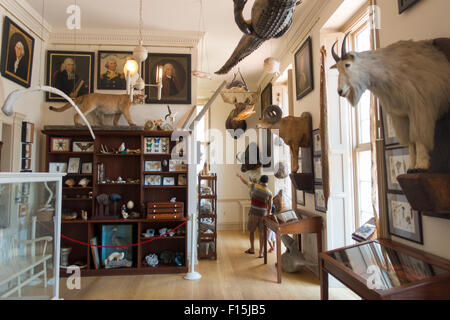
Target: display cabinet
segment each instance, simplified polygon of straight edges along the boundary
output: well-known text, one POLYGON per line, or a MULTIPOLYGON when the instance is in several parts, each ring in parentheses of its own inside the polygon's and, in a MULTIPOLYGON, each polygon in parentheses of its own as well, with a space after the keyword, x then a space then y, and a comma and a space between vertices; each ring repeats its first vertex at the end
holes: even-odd
POLYGON ((59 292, 60 241, 62 177, 66 174, 48 173, 0 173, 0 299, 58 299, 59 292))
POLYGON ((198 222, 199 229, 198 236, 198 259, 209 258, 217 259, 217 174, 203 175, 198 175, 198 209, 199 207, 198 222))

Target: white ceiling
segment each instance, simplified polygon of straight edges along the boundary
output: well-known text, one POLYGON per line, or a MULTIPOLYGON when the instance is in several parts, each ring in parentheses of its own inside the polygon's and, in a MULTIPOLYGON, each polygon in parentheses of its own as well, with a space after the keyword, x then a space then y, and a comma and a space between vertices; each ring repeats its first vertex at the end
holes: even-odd
MULTIPOLYGON (((205 59, 202 63, 204 71, 213 73, 221 67, 230 56, 242 35, 234 21, 233 0, 203 0, 203 5, 205 30, 200 25, 200 0, 167 0, 161 1, 143 0, 144 30, 149 31, 156 30, 163 31, 206 31, 205 36, 206 49, 203 55, 205 59)), ((67 16, 66 9, 70 4, 77 4, 81 9, 81 29, 134 29, 138 30, 139 22, 139 0, 26 0, 38 13, 42 12, 42 1, 45 1, 45 8, 44 19, 55 29, 65 28, 67 16)), ((262 66, 265 58, 276 52, 278 41, 267 41, 264 45, 242 62, 239 66, 249 86, 254 87, 263 72, 262 66)), ((198 91, 198 96, 209 96, 214 89, 218 86, 224 77, 216 77, 214 81, 204 80, 199 80, 198 91)), ((255 0, 249 0, 244 11, 244 17, 250 18, 251 8, 255 0)), ((226 79, 231 78, 234 73, 230 72, 226 79)), ((199 58, 203 52, 199 49, 199 58)))

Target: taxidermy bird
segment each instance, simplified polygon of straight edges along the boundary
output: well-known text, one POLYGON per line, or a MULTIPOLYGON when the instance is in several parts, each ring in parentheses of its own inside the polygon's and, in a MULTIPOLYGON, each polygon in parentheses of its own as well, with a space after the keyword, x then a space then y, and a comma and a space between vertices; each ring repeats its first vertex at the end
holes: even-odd
POLYGON ((116 248, 118 251, 126 253, 125 254, 126 257, 127 253, 128 248, 124 246, 126 246, 130 244, 126 242, 125 239, 119 236, 117 236, 118 230, 117 228, 113 228, 111 231, 112 233, 111 240, 111 244, 112 242, 113 246, 117 246, 120 248, 116 248))
POLYGON ((225 64, 216 74, 226 74, 243 59, 249 55, 254 51, 261 46, 263 42, 272 38, 278 38, 284 35, 290 28, 292 24, 292 19, 295 9, 302 2, 294 0, 255 0, 252 8, 250 21, 246 21, 243 16, 243 10, 248 0, 234 0, 234 9, 235 21, 239 28, 244 34, 229 60, 225 64))

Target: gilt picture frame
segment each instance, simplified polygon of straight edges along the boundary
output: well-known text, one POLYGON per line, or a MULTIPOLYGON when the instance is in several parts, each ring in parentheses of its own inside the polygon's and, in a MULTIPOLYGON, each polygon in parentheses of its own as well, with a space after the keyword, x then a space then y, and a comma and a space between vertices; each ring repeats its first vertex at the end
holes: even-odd
POLYGON ((132 51, 97 51, 97 89, 102 90, 126 90, 126 76, 124 73, 124 66, 127 60, 132 58, 132 51))
POLYGON ((146 103, 153 104, 191 104, 191 89, 192 85, 191 66, 191 54, 158 53, 150 53, 145 63, 145 84, 157 84, 158 68, 162 68, 161 81, 163 86, 162 91, 161 100, 157 99, 157 87, 146 87, 146 103))
POLYGON ((300 100, 314 90, 313 60, 312 47, 312 40, 309 36, 305 41, 300 47, 297 51, 294 56, 295 66, 295 76, 296 92, 297 100, 300 100))
POLYGON ((34 48, 34 38, 7 16, 5 16, 3 26, 2 46, 1 53, 0 71, 2 76, 26 88, 29 88, 31 84, 34 48))
MULTIPOLYGON (((69 96, 75 98, 90 93, 94 93, 94 76, 95 54, 94 52, 70 51, 47 51, 46 82, 47 85, 59 89, 69 96)), ((46 92, 46 102, 67 102, 64 98, 55 94, 46 92)))

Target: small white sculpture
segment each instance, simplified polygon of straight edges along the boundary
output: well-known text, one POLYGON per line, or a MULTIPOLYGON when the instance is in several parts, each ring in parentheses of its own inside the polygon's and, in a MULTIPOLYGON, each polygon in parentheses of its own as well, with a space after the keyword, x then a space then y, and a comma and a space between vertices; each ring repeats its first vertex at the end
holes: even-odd
POLYGON ((105 265, 112 261, 117 261, 124 260, 125 256, 125 253, 123 252, 112 252, 105 260, 105 265))
POLYGON ((118 151, 120 152, 118 153, 124 153, 126 152, 126 148, 125 143, 122 143, 119 147, 118 151))
POLYGON ((134 208, 134 202, 130 200, 130 201, 127 202, 127 207, 130 211, 131 210, 134 208))

